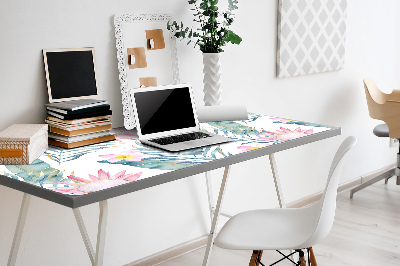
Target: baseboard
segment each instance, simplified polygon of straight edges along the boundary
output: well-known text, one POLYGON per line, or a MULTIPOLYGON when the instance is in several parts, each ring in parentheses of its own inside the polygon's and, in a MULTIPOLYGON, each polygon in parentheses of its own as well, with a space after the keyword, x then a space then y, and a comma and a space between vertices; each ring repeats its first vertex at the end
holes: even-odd
POLYGON ((206 246, 208 238, 208 235, 205 235, 195 239, 178 245, 149 256, 133 262, 125 265, 126 266, 144 266, 157 265, 172 259, 206 246))
MULTIPOLYGON (((320 192, 304 197, 300 199, 287 204, 288 209, 289 208, 301 208, 316 202, 317 201, 322 197, 323 191, 320 191, 320 192)), ((340 184, 338 188, 338 193, 340 193, 360 184, 361 184, 362 180, 362 177, 358 177, 354 179, 344 183, 340 184)))
MULTIPOLYGON (((358 177, 346 182, 340 184, 338 188, 338 193, 340 193, 366 182, 372 179, 376 176, 394 167, 396 167, 396 162, 385 167, 379 169, 375 171, 358 177)), ((288 208, 298 208, 306 206, 313 203, 317 201, 321 198, 323 191, 320 191, 320 192, 313 194, 295 201, 288 204, 287 205, 288 208)))
MULTIPOLYGON (((206 246, 208 235, 205 235, 195 239, 178 245, 165 250, 158 253, 141 259, 131 263, 124 265, 127 266, 144 266, 157 265, 195 250, 206 246)), ((340 193, 365 182, 371 179, 379 174, 392 168, 397 165, 394 163, 373 172, 360 176, 349 181, 344 183, 341 183, 338 188, 338 192, 340 193)), ((287 208, 298 208, 306 206, 311 204, 317 201, 321 198, 323 191, 316 193, 287 204, 287 208)))

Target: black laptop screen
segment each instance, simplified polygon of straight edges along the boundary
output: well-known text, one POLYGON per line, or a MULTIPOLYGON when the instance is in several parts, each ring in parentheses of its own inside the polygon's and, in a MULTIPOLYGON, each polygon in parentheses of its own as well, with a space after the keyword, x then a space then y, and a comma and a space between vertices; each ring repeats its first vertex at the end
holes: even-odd
POLYGON ((188 87, 181 87, 172 89, 160 90, 135 93, 135 99, 138 117, 142 135, 192 127, 196 127, 193 111, 189 89, 188 87))

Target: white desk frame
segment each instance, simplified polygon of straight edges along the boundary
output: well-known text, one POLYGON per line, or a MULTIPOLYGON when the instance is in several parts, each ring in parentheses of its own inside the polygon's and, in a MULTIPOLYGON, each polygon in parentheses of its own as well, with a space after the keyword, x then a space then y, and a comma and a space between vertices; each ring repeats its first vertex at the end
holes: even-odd
MULTIPOLYGON (((190 167, 190 169, 176 173, 173 171, 166 174, 163 181, 157 180, 144 181, 139 187, 139 182, 133 182, 127 185, 111 188, 112 192, 108 191, 106 196, 101 192, 82 198, 72 199, 68 197, 57 195, 31 185, 26 185, 21 182, 10 179, 4 179, 2 184, 23 191, 24 194, 16 227, 7 265, 14 266, 16 262, 19 248, 28 212, 31 195, 36 195, 55 202, 72 208, 79 229, 92 265, 99 266, 103 265, 104 252, 107 222, 108 206, 107 199, 112 197, 129 193, 145 188, 204 172, 203 168, 190 167), (99 203, 100 210, 97 236, 96 251, 95 253, 89 238, 85 225, 80 212, 79 207, 96 202, 99 203)), ((279 204, 282 209, 286 207, 281 187, 274 155, 275 152, 338 135, 340 134, 340 128, 332 128, 330 131, 315 134, 309 141, 304 137, 293 142, 281 143, 278 149, 276 144, 268 147, 272 152, 267 152, 263 149, 259 149, 252 152, 229 159, 229 161, 219 160, 209 163, 210 170, 225 167, 216 206, 214 207, 210 175, 207 170, 205 173, 208 197, 210 211, 211 225, 210 233, 203 262, 203 266, 209 265, 210 258, 216 229, 220 215, 228 217, 232 216, 221 212, 222 202, 223 200, 231 165, 235 163, 262 156, 269 155, 269 160, 272 171, 274 181, 279 204)))

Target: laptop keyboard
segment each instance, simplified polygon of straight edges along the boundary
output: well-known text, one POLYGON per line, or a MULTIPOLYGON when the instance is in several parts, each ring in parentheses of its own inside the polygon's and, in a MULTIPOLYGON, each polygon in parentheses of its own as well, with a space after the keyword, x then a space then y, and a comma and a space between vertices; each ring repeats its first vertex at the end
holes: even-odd
POLYGON ((193 140, 205 138, 210 137, 210 135, 206 133, 202 132, 192 132, 194 133, 189 133, 185 134, 172 136, 148 140, 155 143, 156 143, 160 145, 166 145, 176 143, 193 140))

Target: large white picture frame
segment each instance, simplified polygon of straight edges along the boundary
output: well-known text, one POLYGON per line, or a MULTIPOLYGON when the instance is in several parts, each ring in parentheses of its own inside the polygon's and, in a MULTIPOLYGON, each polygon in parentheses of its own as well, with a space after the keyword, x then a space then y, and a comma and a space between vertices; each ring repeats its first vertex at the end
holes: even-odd
POLYGON ((340 70, 344 67, 345 57, 346 24, 347 12, 347 0, 304 0, 300 1, 284 0, 279 0, 278 15, 277 69, 276 73, 278 78, 292 77, 302 75, 340 70))
POLYGON ((131 110, 130 97, 129 90, 140 87, 139 79, 145 77, 157 77, 157 85, 179 84, 179 74, 176 43, 176 39, 173 35, 167 28, 167 22, 173 18, 170 14, 123 14, 121 15, 115 15, 114 20, 116 43, 120 85, 122 100, 124 120, 124 125, 126 129, 133 129, 135 126, 135 122, 133 110, 131 110), (144 47, 146 52, 147 63, 147 67, 131 69, 129 68, 127 48, 144 47), (154 30, 157 29, 162 29, 164 37, 165 48, 153 51, 146 49, 147 45, 146 30, 154 30))

